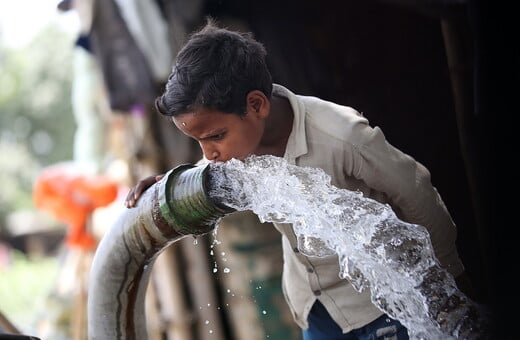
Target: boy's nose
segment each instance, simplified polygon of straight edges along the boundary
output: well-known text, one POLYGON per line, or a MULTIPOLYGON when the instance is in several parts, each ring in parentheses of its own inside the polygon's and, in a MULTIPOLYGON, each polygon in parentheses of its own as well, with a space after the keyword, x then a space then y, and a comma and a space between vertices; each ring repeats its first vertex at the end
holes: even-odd
POLYGON ((214 151, 209 151, 204 154, 206 154, 206 158, 211 161, 217 161, 217 160, 220 155, 218 151, 216 151, 212 150, 214 151))

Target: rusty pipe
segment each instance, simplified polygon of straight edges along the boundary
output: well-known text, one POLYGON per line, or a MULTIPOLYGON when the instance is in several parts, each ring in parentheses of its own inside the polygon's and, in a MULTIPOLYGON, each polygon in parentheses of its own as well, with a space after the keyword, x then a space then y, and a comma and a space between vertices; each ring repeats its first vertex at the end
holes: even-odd
POLYGON ((143 340, 147 339, 144 303, 145 294, 153 264, 158 255, 171 244, 188 235, 200 235, 212 231, 219 219, 235 210, 212 200, 207 193, 210 191, 209 171, 211 166, 196 166, 189 164, 183 164, 171 170, 158 182, 153 185, 144 192, 135 208, 125 209, 114 224, 104 236, 96 250, 90 272, 88 294, 88 340, 136 339, 143 340))

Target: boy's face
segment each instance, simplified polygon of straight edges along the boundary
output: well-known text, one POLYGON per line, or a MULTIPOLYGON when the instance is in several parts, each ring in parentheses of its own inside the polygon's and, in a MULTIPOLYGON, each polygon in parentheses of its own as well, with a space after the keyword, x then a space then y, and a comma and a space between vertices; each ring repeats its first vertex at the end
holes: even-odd
POLYGON ((243 116, 225 113, 208 109, 200 109, 193 112, 187 113, 176 117, 172 117, 173 123, 186 135, 198 141, 206 158, 211 161, 225 161, 235 158, 241 160, 250 155, 255 154, 258 149, 265 127, 265 120, 263 116, 254 112, 250 112, 243 116))

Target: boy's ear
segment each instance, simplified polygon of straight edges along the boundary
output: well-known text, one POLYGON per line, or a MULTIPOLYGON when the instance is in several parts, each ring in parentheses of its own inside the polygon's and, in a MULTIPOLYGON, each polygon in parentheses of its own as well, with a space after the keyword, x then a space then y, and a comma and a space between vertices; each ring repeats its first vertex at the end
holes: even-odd
POLYGON ((270 104, 268 99, 262 91, 257 90, 253 90, 247 94, 246 101, 246 112, 251 113, 257 115, 262 118, 265 118, 269 113, 270 104))

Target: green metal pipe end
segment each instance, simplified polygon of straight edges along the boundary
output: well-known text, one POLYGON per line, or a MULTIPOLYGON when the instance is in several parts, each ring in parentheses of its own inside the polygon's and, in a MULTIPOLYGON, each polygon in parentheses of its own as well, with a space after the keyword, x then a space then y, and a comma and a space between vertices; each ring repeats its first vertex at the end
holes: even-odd
POLYGON ((214 229, 219 219, 234 211, 234 209, 213 201, 208 194, 210 185, 208 173, 210 169, 210 165, 200 166, 196 166, 192 164, 182 164, 168 171, 158 185, 160 185, 158 199, 161 212, 165 220, 179 233, 185 235, 198 235, 207 233, 214 229))

